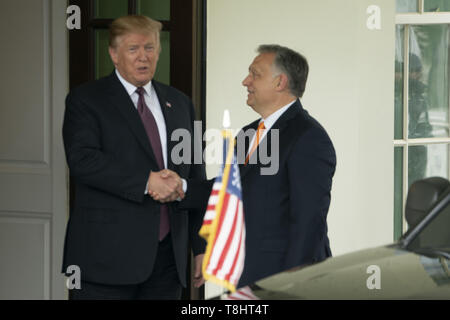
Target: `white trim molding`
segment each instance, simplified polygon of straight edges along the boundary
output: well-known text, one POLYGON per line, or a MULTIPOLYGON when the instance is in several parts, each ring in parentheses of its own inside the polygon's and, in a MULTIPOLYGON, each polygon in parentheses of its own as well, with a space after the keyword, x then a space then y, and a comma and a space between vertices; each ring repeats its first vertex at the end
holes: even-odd
POLYGON ((401 14, 397 14, 395 18, 395 24, 412 24, 416 25, 421 24, 450 24, 450 12, 429 12, 421 14, 419 13, 401 14))

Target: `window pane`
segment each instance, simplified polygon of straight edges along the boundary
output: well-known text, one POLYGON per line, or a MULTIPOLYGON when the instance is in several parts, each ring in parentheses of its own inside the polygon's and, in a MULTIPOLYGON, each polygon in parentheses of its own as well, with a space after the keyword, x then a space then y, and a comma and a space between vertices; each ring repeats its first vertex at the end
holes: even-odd
POLYGON ((410 146, 408 153, 408 187, 415 181, 425 178, 437 176, 441 177, 448 178, 448 144, 429 144, 431 145, 410 146))
POLYGON ((159 20, 163 21, 164 20, 170 21, 170 0, 137 0, 137 13, 145 15, 153 19, 159 20))
POLYGON ((128 14, 128 0, 96 0, 95 5, 95 17, 97 18, 112 19, 120 17, 128 14))
POLYGON ((425 0, 424 7, 424 11, 427 12, 437 12, 450 11, 450 1, 448 0, 425 0))
POLYGON ((396 0, 396 12, 399 13, 418 12, 418 0, 396 0))
POLYGON ((162 50, 158 62, 157 69, 154 76, 155 80, 159 81, 165 84, 170 85, 170 32, 163 31, 165 32, 161 32, 160 41, 162 50))
POLYGON ((403 59, 404 55, 404 25, 396 25, 396 42, 395 65, 395 112, 394 119, 395 123, 394 128, 394 139, 403 139, 403 79, 404 63, 403 59))
POLYGON ((448 137, 449 133, 448 115, 449 111, 449 83, 448 79, 449 45, 449 25, 418 25, 410 27, 409 77, 408 81, 409 91, 409 113, 408 134, 409 138, 448 137))
POLYGON ((394 150, 394 241, 398 240, 402 234, 403 210, 403 147, 396 147, 394 150))
POLYGON ((95 70, 96 74, 95 75, 96 79, 110 74, 114 70, 114 66, 109 55, 108 50, 109 33, 108 29, 99 29, 95 31, 95 70))

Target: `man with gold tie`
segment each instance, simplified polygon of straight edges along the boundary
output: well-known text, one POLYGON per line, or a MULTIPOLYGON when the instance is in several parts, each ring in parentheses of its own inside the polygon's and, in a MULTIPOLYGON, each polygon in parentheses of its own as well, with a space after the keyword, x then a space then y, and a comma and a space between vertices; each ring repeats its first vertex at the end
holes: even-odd
POLYGON ((242 81, 248 92, 247 104, 262 117, 243 128, 236 141, 250 129, 256 132, 247 149, 246 158, 240 168, 246 230, 246 256, 244 268, 239 284, 240 287, 281 271, 323 260, 331 255, 328 236, 326 219, 330 202, 330 194, 336 163, 336 156, 332 142, 324 129, 302 106, 300 99, 304 94, 309 68, 307 61, 302 55, 291 49, 277 45, 261 45, 258 49, 258 55, 250 65, 248 76, 242 81), (265 153, 278 151, 278 171, 266 175, 262 169, 267 165, 263 158, 265 153), (278 139, 272 139, 275 133, 278 139))

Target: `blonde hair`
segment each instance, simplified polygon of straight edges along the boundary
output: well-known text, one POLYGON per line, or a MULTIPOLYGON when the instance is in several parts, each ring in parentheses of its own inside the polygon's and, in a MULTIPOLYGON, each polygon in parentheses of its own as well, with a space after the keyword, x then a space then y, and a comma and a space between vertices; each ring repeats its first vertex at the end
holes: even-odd
POLYGON ((146 16, 140 15, 129 15, 118 18, 112 22, 109 28, 109 46, 113 48, 117 48, 117 39, 121 36, 131 33, 136 33, 147 34, 156 33, 158 46, 160 49, 160 33, 162 29, 162 24, 158 21, 152 19, 146 16))

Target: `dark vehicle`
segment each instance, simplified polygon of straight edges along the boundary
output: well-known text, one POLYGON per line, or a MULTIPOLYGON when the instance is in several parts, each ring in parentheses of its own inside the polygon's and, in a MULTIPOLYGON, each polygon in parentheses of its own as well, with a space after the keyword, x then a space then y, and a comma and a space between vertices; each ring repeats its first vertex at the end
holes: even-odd
POLYGON ((391 245, 363 250, 331 258, 319 263, 280 273, 257 282, 250 287, 254 296, 260 299, 450 299, 450 184, 448 180, 434 177, 418 181, 412 184, 409 190, 405 212, 409 228, 399 241, 391 245))

